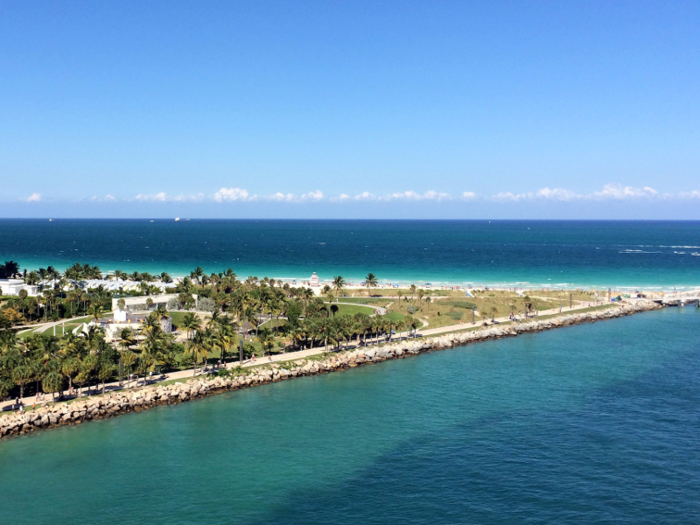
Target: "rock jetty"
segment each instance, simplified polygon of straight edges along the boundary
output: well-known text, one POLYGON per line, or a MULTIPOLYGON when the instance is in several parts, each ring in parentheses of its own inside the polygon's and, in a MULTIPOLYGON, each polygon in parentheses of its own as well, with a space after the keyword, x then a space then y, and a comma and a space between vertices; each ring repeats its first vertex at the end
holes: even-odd
POLYGON ((546 319, 486 327, 450 333, 440 336, 391 342, 375 348, 363 348, 341 352, 315 359, 277 363, 243 371, 230 377, 204 376, 184 382, 161 385, 152 385, 137 389, 115 391, 104 395, 77 399, 69 403, 60 403, 24 412, 0 416, 0 438, 31 433, 38 430, 67 425, 73 425, 96 419, 108 418, 125 413, 145 410, 157 406, 181 403, 210 395, 299 377, 344 370, 367 364, 417 355, 424 352, 449 348, 487 340, 504 338, 566 326, 615 318, 662 307, 651 301, 642 301, 610 309, 558 316, 546 319))

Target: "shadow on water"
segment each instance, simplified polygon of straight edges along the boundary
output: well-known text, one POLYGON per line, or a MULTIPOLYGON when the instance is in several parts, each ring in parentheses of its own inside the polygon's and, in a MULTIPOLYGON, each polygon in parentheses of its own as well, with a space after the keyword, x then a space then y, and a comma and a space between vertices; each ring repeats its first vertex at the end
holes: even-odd
POLYGON ((696 498, 700 481, 700 450, 697 431, 700 427, 700 344, 682 357, 635 378, 590 392, 585 404, 574 410, 534 411, 494 414, 469 423, 452 426, 439 433, 406 441, 342 483, 312 494, 295 490, 284 504, 272 506, 264 518, 253 523, 366 523, 389 524, 479 523, 700 523, 700 499, 696 498))

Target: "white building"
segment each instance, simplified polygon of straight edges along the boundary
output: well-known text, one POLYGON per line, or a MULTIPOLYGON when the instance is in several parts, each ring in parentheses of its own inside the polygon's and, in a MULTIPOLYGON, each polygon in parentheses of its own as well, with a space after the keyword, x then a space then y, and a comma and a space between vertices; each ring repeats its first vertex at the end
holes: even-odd
MULTIPOLYGON (((168 302, 172 299, 178 299, 179 294, 161 294, 159 295, 115 298, 112 299, 112 310, 114 313, 114 320, 118 322, 126 322, 128 312, 144 312, 155 309, 159 305, 167 306, 168 302), (120 300, 124 300, 124 310, 120 309, 118 305, 120 300), (154 302, 150 308, 146 305, 149 298, 154 302)), ((195 302, 198 300, 198 295, 193 295, 195 302)))
POLYGON ((21 290, 26 290, 29 296, 38 296, 38 286, 25 284, 22 279, 0 279, 0 285, 1 295, 10 296, 18 296, 21 290))
POLYGON ((309 282, 310 286, 314 287, 318 287, 319 285, 319 279, 316 273, 314 271, 311 277, 310 276, 309 282))

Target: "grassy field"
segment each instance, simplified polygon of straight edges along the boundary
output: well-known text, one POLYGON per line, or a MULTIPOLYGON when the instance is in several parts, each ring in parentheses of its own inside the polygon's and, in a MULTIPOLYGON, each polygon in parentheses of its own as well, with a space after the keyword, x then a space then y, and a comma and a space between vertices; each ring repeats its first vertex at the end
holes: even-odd
MULTIPOLYGON (((396 300, 390 307, 390 311, 405 315, 411 315, 428 323, 428 328, 434 328, 470 323, 472 319, 472 308, 475 308, 474 320, 478 322, 495 317, 507 317, 511 312, 522 313, 525 308, 526 299, 513 292, 507 291, 493 291, 489 290, 475 293, 473 298, 466 296, 463 292, 443 291, 445 295, 428 303, 425 297, 421 302, 415 297, 413 301, 402 299, 400 304, 396 300)), ((563 299, 551 291, 550 296, 537 296, 533 293, 529 298, 530 302, 539 310, 557 308, 563 303, 563 299)), ((575 298, 581 300, 591 300, 590 294, 578 292, 575 298)), ((568 294, 565 299, 568 306, 568 294)))
POLYGON ((285 326, 286 326, 287 322, 286 319, 279 319, 279 320, 272 318, 274 319, 268 320, 260 324, 260 328, 265 327, 269 329, 281 328, 285 326))
POLYGON ((187 312, 168 312, 171 317, 172 322, 173 326, 178 328, 181 326, 184 316, 187 315, 187 312))
MULTIPOLYGON (((89 315, 84 317, 67 319, 65 322, 65 334, 71 333, 76 327, 85 322, 89 322, 91 318, 89 315)), ((19 334, 18 337, 22 340, 24 340, 31 335, 40 331, 38 330, 43 330, 43 327, 39 327, 19 334)), ((59 324, 56 328, 56 337, 63 337, 63 326, 59 324)), ((44 332, 53 335, 54 331, 54 327, 50 327, 44 332)))
MULTIPOLYGON (((335 315, 353 315, 357 313, 363 313, 369 315, 373 315, 375 312, 374 308, 363 306, 347 304, 338 304, 334 302, 333 305, 338 307, 338 311, 335 315)), ((327 308, 328 303, 325 303, 327 308)))
POLYGON ((374 298, 366 297, 362 298, 358 297, 340 297, 340 301, 349 303, 366 304, 375 306, 384 307, 388 304, 392 302, 392 299, 374 298))

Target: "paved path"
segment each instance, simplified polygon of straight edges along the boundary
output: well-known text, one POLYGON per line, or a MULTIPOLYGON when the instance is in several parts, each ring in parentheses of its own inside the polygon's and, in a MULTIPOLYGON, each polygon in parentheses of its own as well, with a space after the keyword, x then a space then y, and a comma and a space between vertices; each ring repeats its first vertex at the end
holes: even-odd
MULTIPOLYGON (((274 355, 270 357, 258 358, 254 360, 249 359, 243 362, 241 368, 247 368, 286 361, 303 359, 311 356, 321 354, 326 350, 323 346, 311 349, 274 355)), ((194 376, 195 369, 190 369, 168 373, 164 379, 157 375, 148 380, 148 384, 156 384, 163 381, 190 379, 198 376, 204 373, 201 368, 197 368, 194 376)), ((118 381, 105 384, 105 393, 140 386, 144 386, 144 381, 143 376, 130 381, 126 379, 121 386, 118 381)), ((101 384, 99 387, 94 386, 89 390, 83 390, 83 397, 102 393, 101 384)), ((27 407, 31 407, 36 401, 36 396, 29 396, 22 399, 22 403, 27 407)), ((15 401, 12 400, 0 405, 0 413, 14 405, 15 401)), ((234 368, 239 366, 239 361, 226 363, 226 368, 234 368)), ((52 402, 52 394, 45 394, 46 402, 52 402)), ((206 374, 213 368, 209 367, 206 374)))

